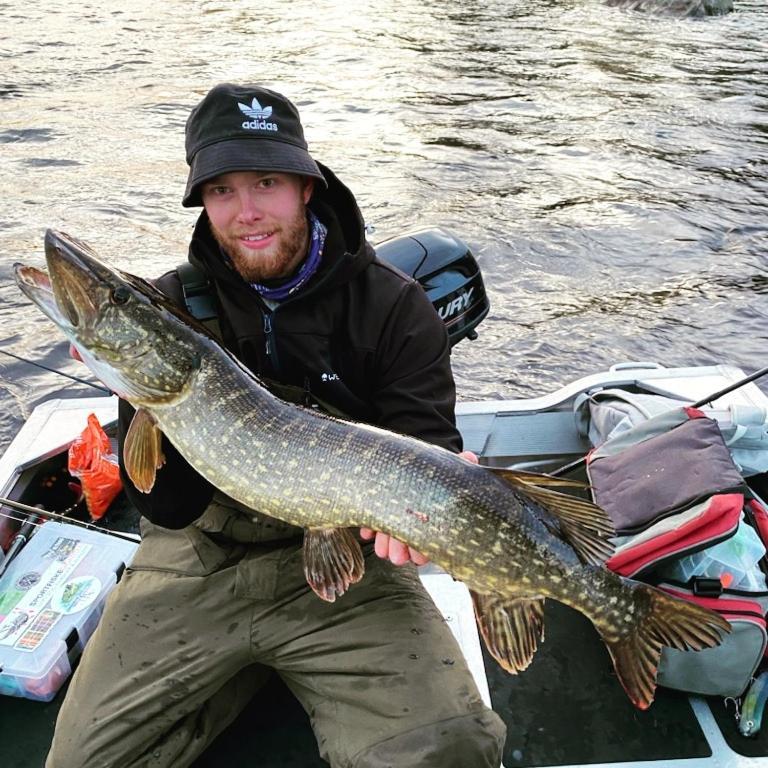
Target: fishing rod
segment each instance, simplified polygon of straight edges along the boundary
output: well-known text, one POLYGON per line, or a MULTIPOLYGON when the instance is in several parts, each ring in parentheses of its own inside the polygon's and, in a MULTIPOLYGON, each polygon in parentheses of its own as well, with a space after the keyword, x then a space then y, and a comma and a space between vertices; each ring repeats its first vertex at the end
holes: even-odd
MULTIPOLYGON (((736 382, 701 399, 689 406, 693 408, 699 408, 705 405, 710 404, 715 400, 731 392, 768 374, 768 366, 767 366, 741 379, 736 382)), ((567 464, 549 473, 551 476, 558 477, 582 466, 586 463, 586 456, 581 458, 567 464)))
MULTIPOLYGON (((41 517, 45 519, 77 526, 105 534, 134 543, 139 543, 140 537, 136 534, 125 534, 109 530, 90 523, 85 522, 70 518, 62 514, 49 511, 37 506, 32 506, 0 497, 0 506, 6 506, 14 510, 36 516, 41 517)), ((12 516, 0 513, 0 515, 7 517, 12 516)))
POLYGON ((28 364, 88 386, 95 388, 109 395, 113 395, 111 391, 103 387, 78 377, 66 373, 20 356, 5 350, 0 349, 0 353, 4 354, 15 359, 28 364))

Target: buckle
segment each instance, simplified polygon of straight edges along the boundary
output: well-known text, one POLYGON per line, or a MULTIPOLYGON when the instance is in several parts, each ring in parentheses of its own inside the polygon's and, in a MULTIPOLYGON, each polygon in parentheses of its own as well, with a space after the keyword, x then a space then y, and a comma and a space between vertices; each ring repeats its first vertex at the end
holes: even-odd
POLYGON ((698 596, 715 597, 722 595, 723 590, 723 586, 719 578, 694 577, 692 580, 692 586, 693 594, 698 596))

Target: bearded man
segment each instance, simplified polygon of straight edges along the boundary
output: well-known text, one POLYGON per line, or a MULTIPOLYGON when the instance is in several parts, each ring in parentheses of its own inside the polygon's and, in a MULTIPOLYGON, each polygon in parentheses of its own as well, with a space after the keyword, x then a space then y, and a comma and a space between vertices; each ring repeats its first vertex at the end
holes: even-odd
MULTIPOLYGON (((163 438, 164 464, 150 493, 140 493, 122 471, 127 496, 141 513, 142 542, 85 651, 61 710, 47 768, 188 767, 259 691, 269 673, 277 672, 309 714, 322 757, 334 767, 499 768, 504 737, 502 721, 484 705, 452 634, 422 586, 414 566, 426 558, 387 535, 364 529, 365 578, 333 603, 321 601, 306 583, 302 565, 302 531, 237 503, 213 487, 163 438)), ((190 170, 182 205, 203 207, 188 251, 193 279, 173 269, 155 284, 183 309, 204 295, 222 344, 282 396, 461 452, 454 416, 455 395, 446 330, 420 286, 374 256, 354 196, 331 171, 310 157, 297 109, 284 95, 260 87, 222 84, 212 89, 191 113, 185 131, 190 170)), ((121 400, 118 437, 121 449, 134 409, 121 400)))

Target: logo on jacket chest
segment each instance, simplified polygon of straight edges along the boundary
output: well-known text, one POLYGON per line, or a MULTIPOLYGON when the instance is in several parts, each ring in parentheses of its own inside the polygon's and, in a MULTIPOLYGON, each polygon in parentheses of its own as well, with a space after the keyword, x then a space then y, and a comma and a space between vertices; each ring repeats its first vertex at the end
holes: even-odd
POLYGON ((325 383, 327 382, 340 381, 340 378, 338 374, 331 372, 325 372, 320 375, 320 380, 325 383))

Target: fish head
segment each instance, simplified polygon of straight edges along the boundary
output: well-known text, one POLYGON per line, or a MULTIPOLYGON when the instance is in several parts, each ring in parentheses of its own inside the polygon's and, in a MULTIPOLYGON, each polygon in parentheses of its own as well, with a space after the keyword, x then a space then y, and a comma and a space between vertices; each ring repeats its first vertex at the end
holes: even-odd
POLYGON ((15 279, 20 289, 69 339, 95 376, 119 396, 139 407, 172 402, 184 397, 200 363, 199 331, 189 325, 163 294, 148 282, 104 264, 87 245, 69 235, 49 229, 44 237, 47 271, 21 264, 14 265, 15 279))

